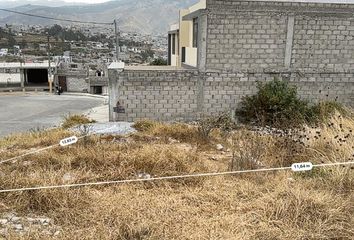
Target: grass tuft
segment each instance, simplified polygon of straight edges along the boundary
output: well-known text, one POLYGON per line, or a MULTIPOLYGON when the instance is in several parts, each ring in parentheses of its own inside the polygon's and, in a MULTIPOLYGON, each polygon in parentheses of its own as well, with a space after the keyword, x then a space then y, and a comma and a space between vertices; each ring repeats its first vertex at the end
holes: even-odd
POLYGON ((78 125, 80 125, 94 123, 95 121, 90 119, 83 115, 69 115, 64 117, 64 120, 62 124, 62 128, 67 129, 74 127, 78 125))

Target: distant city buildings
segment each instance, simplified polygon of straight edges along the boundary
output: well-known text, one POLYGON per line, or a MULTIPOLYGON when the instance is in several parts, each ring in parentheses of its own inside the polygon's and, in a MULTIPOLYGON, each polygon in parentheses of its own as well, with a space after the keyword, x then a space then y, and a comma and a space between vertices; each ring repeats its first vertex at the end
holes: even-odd
MULTIPOLYGON (((0 87, 4 87, 27 88, 32 86, 34 76, 32 73, 39 74, 41 80, 35 84, 39 89, 48 90, 48 66, 42 67, 41 73, 26 69, 22 63, 33 63, 43 64, 46 60, 48 63, 48 49, 52 63, 54 79, 54 85, 60 85, 64 91, 87 92, 98 94, 106 94, 108 82, 107 71, 107 66, 111 63, 116 60, 115 39, 114 31, 108 26, 94 26, 89 25, 56 26, 50 27, 39 25, 6 25, 2 30, 6 34, 11 32, 12 40, 15 44, 10 45, 10 39, 3 38, 0 42, 0 65, 2 61, 5 65, 0 66, 0 87), (12 62, 12 67, 7 69, 5 62, 12 62), (50 33, 49 46, 48 45, 48 33, 50 33), (28 76, 27 72, 32 74, 28 76), (65 33, 69 33, 65 37, 65 33)), ((119 51, 119 60, 124 62, 128 65, 148 65, 155 59, 162 58, 167 60, 167 37, 163 35, 148 35, 132 32, 121 32, 119 38, 120 42, 119 51)))

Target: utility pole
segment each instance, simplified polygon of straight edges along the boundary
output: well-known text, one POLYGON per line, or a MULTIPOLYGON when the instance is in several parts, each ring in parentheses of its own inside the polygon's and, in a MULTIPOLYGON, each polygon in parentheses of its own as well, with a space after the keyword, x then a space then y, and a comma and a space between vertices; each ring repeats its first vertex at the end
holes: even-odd
POLYGON ((53 83, 52 79, 51 64, 50 44, 50 37, 48 32, 47 38, 47 42, 48 46, 47 45, 48 51, 48 63, 49 65, 48 70, 48 74, 49 88, 49 92, 52 93, 52 87, 53 83))
POLYGON ((116 43, 116 59, 118 63, 119 60, 119 50, 120 52, 119 47, 119 32, 117 20, 115 18, 114 23, 115 27, 116 43))

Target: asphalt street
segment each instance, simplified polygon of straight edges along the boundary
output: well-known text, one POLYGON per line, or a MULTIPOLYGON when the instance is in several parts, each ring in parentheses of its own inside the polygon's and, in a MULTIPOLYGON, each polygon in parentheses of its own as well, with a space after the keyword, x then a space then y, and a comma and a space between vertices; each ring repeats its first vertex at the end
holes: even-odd
POLYGON ((15 133, 28 131, 32 129, 39 129, 59 126, 65 116, 69 114, 74 114, 85 113, 93 108, 103 105, 104 101, 103 99, 86 96, 53 95, 45 94, 12 94, 8 95, 0 95, 0 138, 15 133))

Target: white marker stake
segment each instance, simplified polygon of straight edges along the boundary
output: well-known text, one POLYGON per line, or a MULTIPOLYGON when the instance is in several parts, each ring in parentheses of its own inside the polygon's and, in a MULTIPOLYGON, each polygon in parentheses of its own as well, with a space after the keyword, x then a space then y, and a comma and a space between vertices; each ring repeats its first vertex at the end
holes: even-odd
POLYGON ((311 171, 313 168, 313 164, 310 162, 307 162, 303 163, 294 163, 291 168, 292 168, 292 171, 296 172, 311 171))
POLYGON ((78 139, 76 136, 74 136, 64 139, 62 139, 59 144, 61 144, 59 145, 63 147, 77 143, 78 139))

